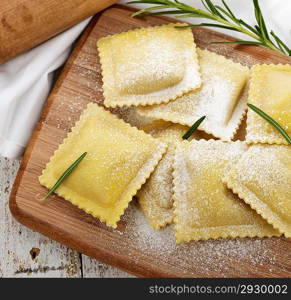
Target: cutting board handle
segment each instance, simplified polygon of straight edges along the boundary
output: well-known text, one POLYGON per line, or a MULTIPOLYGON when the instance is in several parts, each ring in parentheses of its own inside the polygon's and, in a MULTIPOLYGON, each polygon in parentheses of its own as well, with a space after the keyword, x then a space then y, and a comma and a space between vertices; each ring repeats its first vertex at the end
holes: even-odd
POLYGON ((43 42, 94 14, 99 11, 117 2, 117 0, 64 0, 60 1, 56 0, 1 0, 0 11, 0 64, 21 53, 43 42))

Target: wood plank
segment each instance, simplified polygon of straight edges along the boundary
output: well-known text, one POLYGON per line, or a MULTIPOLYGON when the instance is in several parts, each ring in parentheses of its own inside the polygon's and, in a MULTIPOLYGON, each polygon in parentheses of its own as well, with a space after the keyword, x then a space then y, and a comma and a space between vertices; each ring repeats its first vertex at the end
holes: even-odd
MULTIPOLYGON (((225 239, 204 241, 175 245, 171 229, 154 233, 133 201, 120 223, 117 230, 110 229, 96 219, 55 195, 43 205, 35 201, 35 197, 47 191, 38 184, 38 177, 50 157, 79 117, 80 113, 86 106, 88 102, 102 103, 102 80, 98 58, 96 54, 96 41, 103 36, 149 25, 157 25, 169 22, 169 19, 159 17, 143 19, 134 19, 130 17, 132 10, 121 6, 115 6, 96 16, 84 34, 68 62, 49 99, 25 155, 18 174, 10 202, 11 211, 18 221, 56 240, 85 254, 139 276, 160 277, 286 277, 291 275, 290 247, 291 241, 283 238, 257 239, 225 239)), ((250 66, 256 63, 291 63, 290 58, 263 48, 252 46, 228 45, 210 45, 211 41, 231 40, 231 37, 203 28, 194 28, 193 32, 198 46, 217 52, 244 64, 250 66)))
POLYGON ((8 201, 13 182, 19 167, 20 162, 16 160, 12 160, 0 158, 0 228, 1 232, 0 237, 0 277, 80 277, 81 273, 79 253, 75 251, 21 225, 12 218, 8 206, 8 201))
POLYGON ((83 278, 128 278, 135 277, 123 271, 122 271, 107 264, 105 264, 95 259, 93 259, 85 255, 82 255, 82 262, 83 278))
POLYGON ((79 253, 44 236, 25 227, 13 219, 8 208, 8 201, 12 186, 21 161, 0 158, 0 277, 52 277, 56 278, 65 277, 81 277, 82 273, 84 278, 119 278, 130 277, 129 274, 84 255, 80 256, 79 253))
POLYGON ((53 0, 41 0, 41 6, 39 0, 1 0, 0 11, 0 64, 34 47, 69 28, 87 18, 93 15, 97 12, 113 4, 117 0, 67 0, 63 1, 53 0))

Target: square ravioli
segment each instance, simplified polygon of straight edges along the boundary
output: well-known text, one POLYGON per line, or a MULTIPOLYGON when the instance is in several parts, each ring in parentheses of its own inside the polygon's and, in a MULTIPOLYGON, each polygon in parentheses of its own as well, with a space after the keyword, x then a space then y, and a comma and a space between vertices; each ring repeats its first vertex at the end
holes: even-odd
POLYGON ((135 194, 150 175, 166 150, 166 145, 141 131, 129 125, 101 107, 95 104, 89 104, 82 114, 80 119, 59 148, 55 152, 39 179, 40 183, 50 189, 61 175, 82 153, 87 152, 87 155, 78 166, 56 191, 56 193, 93 216, 98 218, 109 226, 116 227, 117 223, 135 194))
POLYGON ((257 144, 250 147, 249 149, 241 158, 225 175, 224 180, 230 188, 272 225, 287 237, 291 237, 291 173, 291 147, 283 145, 261 145, 257 144))
POLYGON ((103 81, 104 105, 108 107, 134 106, 160 103, 169 101, 178 97, 185 93, 195 89, 201 85, 201 81, 197 59, 196 49, 192 32, 190 28, 176 28, 177 25, 184 25, 182 24, 168 24, 160 26, 141 28, 102 38, 98 40, 97 45, 102 69, 103 81))
POLYGON ((196 240, 204 240, 212 238, 260 237, 278 235, 278 232, 258 214, 228 189, 222 181, 222 176, 225 170, 231 165, 246 151, 247 147, 244 142, 227 142, 208 140, 194 141, 188 143, 183 143, 177 148, 174 161, 174 219, 177 242, 196 240))
POLYGON ((138 112, 145 116, 190 126, 199 118, 205 115, 206 118, 198 128, 216 137, 227 141, 232 139, 237 130, 246 111, 247 89, 247 84, 249 73, 249 69, 222 56, 206 50, 197 49, 200 64, 202 80, 202 85, 200 89, 189 93, 175 100, 165 104, 147 106, 138 108, 138 112))
POLYGON ((137 129, 142 129, 145 125, 149 124, 155 121, 154 119, 147 117, 141 115, 137 112, 136 107, 132 106, 130 107, 122 107, 117 109, 117 112, 120 117, 127 123, 128 123, 132 126, 139 128, 137 129))
MULTIPOLYGON (((278 122, 285 130, 291 136, 291 65, 255 65, 251 71, 251 81, 248 102, 258 107, 278 122)), ((281 144, 289 144, 274 127, 253 111, 249 109, 247 115, 247 134, 246 139, 248 143, 258 143, 281 144)))
MULTIPOLYGON (((174 124, 170 122, 160 121, 155 121, 140 128, 154 137, 168 144, 167 152, 163 157, 150 177, 140 190, 137 195, 139 203, 145 215, 153 228, 157 230, 171 223, 173 219, 173 179, 172 175, 173 167, 173 157, 177 143, 181 142, 183 134, 190 128, 179 124, 174 124)), ((193 133, 192 138, 198 138, 200 137, 198 133, 193 133)))

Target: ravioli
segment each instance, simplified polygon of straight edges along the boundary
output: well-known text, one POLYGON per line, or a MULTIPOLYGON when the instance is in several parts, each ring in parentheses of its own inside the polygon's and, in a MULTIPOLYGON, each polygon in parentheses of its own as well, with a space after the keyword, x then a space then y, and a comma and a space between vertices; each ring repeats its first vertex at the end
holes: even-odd
POLYGON ((222 238, 251 237, 260 237, 278 235, 280 234, 258 214, 228 189, 222 181, 222 175, 247 149, 246 143, 240 142, 226 142, 209 140, 193 141, 189 143, 183 143, 177 148, 174 161, 174 218, 176 237, 177 242, 186 242, 192 240, 201 240, 222 238))
POLYGON ((196 48, 194 41, 192 32, 190 28, 176 28, 176 26, 184 24, 168 24, 166 25, 136 29, 111 36, 104 37, 98 40, 97 45, 102 69, 103 81, 104 105, 108 107, 115 107, 144 105, 158 103, 167 102, 201 86, 201 81, 197 59, 196 48))
MULTIPOLYGON (((182 141, 182 137, 189 128, 181 125, 163 121, 155 121, 142 127, 145 132, 149 133, 154 137, 168 144, 168 148, 166 153, 163 157, 150 177, 140 190, 137 195, 140 205, 145 215, 153 228, 157 230, 171 223, 173 219, 173 178, 172 174, 173 170, 173 158, 175 150, 177 144, 182 141)), ((202 137, 198 133, 194 132, 190 139, 202 137)))
POLYGON ((226 141, 231 140, 235 134, 244 115, 246 110, 246 102, 247 98, 249 69, 222 56, 206 50, 197 49, 199 61, 201 69, 202 85, 200 89, 191 92, 168 103, 142 107, 138 107, 138 113, 145 116, 190 126, 199 118, 205 115, 206 119, 202 123, 199 128, 209 134, 226 141))
POLYGON ((290 146, 280 145, 259 145, 252 145, 246 153, 241 158, 225 175, 224 180, 227 184, 234 192, 267 220, 271 224, 287 237, 291 238, 291 190, 290 186, 291 180, 291 150, 290 146))
MULTIPOLYGON (((248 102, 258 107, 278 122, 285 130, 291 136, 291 65, 255 65, 251 71, 251 82, 248 102)), ((287 142, 277 130, 252 110, 248 110, 247 117, 247 134, 246 139, 248 143, 288 144, 287 142)))
POLYGON ((54 153, 39 179, 40 183, 48 188, 52 187, 61 175, 82 153, 87 152, 86 156, 66 180, 61 184, 56 193, 93 216, 98 218, 109 226, 116 227, 121 216, 133 197, 153 171, 166 150, 167 145, 159 141, 119 119, 99 106, 91 103, 82 114, 80 119, 64 141, 54 153))

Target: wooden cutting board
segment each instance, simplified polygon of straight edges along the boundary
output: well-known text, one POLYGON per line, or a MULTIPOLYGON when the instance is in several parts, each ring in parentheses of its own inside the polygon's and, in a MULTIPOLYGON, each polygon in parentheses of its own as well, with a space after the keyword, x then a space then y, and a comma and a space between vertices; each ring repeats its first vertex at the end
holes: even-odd
MULTIPOLYGON (((68 61, 48 100, 47 104, 37 125, 22 162, 10 199, 10 208, 14 217, 23 224, 85 254, 139 276, 150 277, 291 277, 291 258, 290 253, 291 241, 283 238, 250 239, 221 239, 187 243, 176 246, 171 228, 158 232, 152 231, 134 200, 120 222, 117 230, 110 229, 100 222, 63 199, 55 195, 48 201, 42 204, 35 200, 36 196, 42 195, 47 191, 38 183, 38 177, 50 157, 69 131, 88 102, 102 102, 102 80, 95 42, 101 37, 139 27, 168 23, 169 19, 157 17, 142 19, 130 18, 132 11, 127 7, 115 6, 95 16, 83 35, 68 61)), ((291 63, 289 58, 266 49, 253 46, 223 45, 209 45, 213 41, 231 40, 231 37, 203 28, 194 28, 193 32, 198 46, 224 55, 229 58, 250 66, 256 63, 291 63)))

